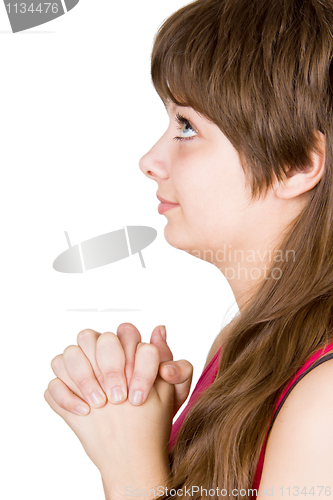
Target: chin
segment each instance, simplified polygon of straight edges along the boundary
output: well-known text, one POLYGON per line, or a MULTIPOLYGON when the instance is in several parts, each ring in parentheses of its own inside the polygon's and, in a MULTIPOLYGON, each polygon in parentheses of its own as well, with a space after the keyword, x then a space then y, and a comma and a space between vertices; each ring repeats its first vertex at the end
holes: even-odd
POLYGON ((185 251, 198 257, 200 253, 196 248, 193 241, 188 237, 183 229, 178 226, 172 224, 168 222, 164 229, 164 237, 168 244, 177 249, 185 251))
POLYGON ((186 243, 183 232, 178 226, 178 228, 168 222, 164 229, 164 235, 166 242, 175 248, 181 250, 186 250, 190 247, 186 246, 186 243))

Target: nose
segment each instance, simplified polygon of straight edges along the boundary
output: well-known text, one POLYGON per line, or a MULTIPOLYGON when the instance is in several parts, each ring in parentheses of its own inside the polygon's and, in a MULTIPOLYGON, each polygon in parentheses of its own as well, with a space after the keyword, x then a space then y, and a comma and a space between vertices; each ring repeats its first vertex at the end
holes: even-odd
POLYGON ((160 179, 167 179, 169 176, 169 157, 165 142, 164 136, 162 136, 156 144, 140 159, 139 163, 139 167, 144 174, 149 178, 156 181, 160 179))

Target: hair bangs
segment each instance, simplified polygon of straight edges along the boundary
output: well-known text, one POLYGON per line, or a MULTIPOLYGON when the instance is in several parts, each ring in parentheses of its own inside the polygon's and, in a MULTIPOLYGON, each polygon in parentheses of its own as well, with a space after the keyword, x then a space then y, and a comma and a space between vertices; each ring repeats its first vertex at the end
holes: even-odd
POLYGON ((219 21, 216 12, 216 8, 202 10, 203 2, 197 1, 186 6, 175 13, 162 24, 155 38, 152 54, 151 65, 151 74, 154 87, 164 104, 171 101, 180 106, 187 106, 191 107, 212 121, 217 118, 210 113, 211 105, 209 101, 211 82, 210 76, 213 70, 211 64, 217 41, 212 33, 218 34, 219 21))

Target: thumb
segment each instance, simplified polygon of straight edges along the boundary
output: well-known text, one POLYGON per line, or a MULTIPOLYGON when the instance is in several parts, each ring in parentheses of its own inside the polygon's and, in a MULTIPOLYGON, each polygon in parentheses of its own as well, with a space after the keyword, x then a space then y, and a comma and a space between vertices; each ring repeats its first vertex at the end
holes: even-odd
POLYGON ((189 361, 185 360, 180 360, 178 361, 168 361, 160 365, 159 372, 160 376, 167 382, 174 385, 175 389, 174 398, 174 416, 178 410, 183 404, 187 398, 190 391, 193 373, 193 365, 189 361))
POLYGON ((165 326, 158 326, 154 328, 154 329, 151 336, 150 343, 155 345, 159 350, 160 359, 160 363, 173 360, 173 356, 171 351, 166 341, 166 333, 165 326), (162 337, 161 330, 163 331, 163 335, 162 337))

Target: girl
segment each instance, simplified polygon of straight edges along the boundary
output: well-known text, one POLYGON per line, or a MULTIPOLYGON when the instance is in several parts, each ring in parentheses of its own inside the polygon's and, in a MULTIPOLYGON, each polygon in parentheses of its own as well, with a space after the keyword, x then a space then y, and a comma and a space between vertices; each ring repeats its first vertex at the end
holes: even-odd
POLYGON ((174 363, 165 341, 155 328, 150 344, 140 343, 140 335, 133 325, 120 325, 118 335, 88 331, 79 333, 79 346, 72 346, 52 362, 56 377, 44 395, 53 409, 69 423, 100 470, 107 498, 125 498, 137 491, 146 496, 202 498, 268 496, 276 498, 294 495, 330 496, 333 483, 333 239, 333 93, 332 81, 333 31, 333 1, 327 0, 197 0, 174 13, 161 27, 155 40, 152 56, 152 80, 171 120, 167 131, 140 162, 140 169, 158 185, 159 212, 166 215, 165 238, 170 244, 216 265, 229 281, 241 312, 216 338, 207 359, 206 366, 188 404, 171 429, 172 416, 187 394, 191 370, 186 362, 174 363), (89 412, 84 418, 74 414, 79 401, 89 412), (101 399, 89 400, 89 394, 103 388, 101 399), (169 376, 165 364, 174 365, 179 375, 169 376))

